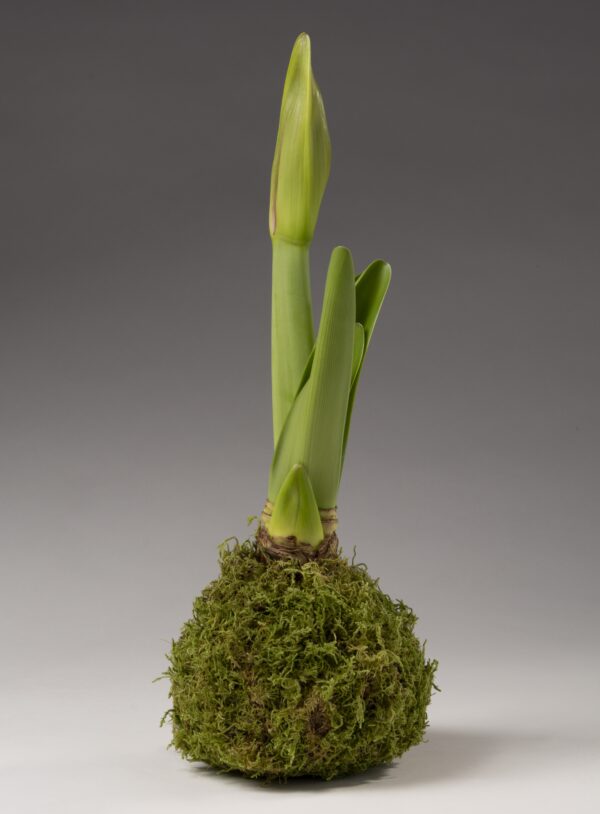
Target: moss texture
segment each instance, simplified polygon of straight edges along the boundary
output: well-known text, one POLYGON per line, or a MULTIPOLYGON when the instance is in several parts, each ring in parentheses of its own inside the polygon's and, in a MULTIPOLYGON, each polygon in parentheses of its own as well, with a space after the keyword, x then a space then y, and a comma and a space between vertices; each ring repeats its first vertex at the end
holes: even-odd
POLYGON ((383 593, 364 565, 353 564, 341 556, 301 565, 293 561, 261 561, 251 540, 220 551, 221 574, 195 600, 192 617, 183 627, 169 654, 172 708, 165 716, 171 719, 173 734, 172 744, 186 759, 205 762, 222 770, 237 770, 254 778, 281 779, 296 776, 318 776, 326 779, 363 770, 392 760, 423 739, 437 662, 425 660, 424 649, 413 633, 416 618, 411 609, 383 593))

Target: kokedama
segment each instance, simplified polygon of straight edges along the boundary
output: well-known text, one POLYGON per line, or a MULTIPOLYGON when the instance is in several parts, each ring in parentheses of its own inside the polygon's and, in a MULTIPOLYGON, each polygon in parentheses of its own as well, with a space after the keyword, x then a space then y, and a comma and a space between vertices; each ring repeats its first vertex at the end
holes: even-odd
POLYGON ((403 602, 391 600, 362 566, 343 558, 338 545, 336 503, 356 392, 366 354, 391 275, 390 265, 377 259, 356 277, 349 249, 337 246, 331 254, 318 333, 314 336, 309 274, 309 250, 330 168, 331 149, 323 103, 311 69, 310 39, 301 33, 294 46, 285 82, 271 181, 269 222, 273 251, 272 284, 272 396, 274 447, 266 502, 254 538, 220 550, 221 573, 194 602, 193 615, 172 645, 166 674, 170 680, 172 743, 185 758, 259 778, 284 778, 309 774, 328 779, 388 762, 423 739, 437 662, 428 660, 413 630, 417 618, 403 602))

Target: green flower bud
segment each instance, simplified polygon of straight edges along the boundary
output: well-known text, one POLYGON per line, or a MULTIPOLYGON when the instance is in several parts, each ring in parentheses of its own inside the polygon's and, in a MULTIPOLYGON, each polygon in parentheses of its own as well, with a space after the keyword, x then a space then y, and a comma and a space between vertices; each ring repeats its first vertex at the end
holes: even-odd
POLYGON ((311 49, 309 36, 304 33, 299 35, 293 48, 284 86, 278 133, 272 170, 269 222, 271 237, 302 245, 309 244, 312 239, 322 198, 329 175, 331 156, 331 147, 322 98, 314 78, 311 66, 311 49))

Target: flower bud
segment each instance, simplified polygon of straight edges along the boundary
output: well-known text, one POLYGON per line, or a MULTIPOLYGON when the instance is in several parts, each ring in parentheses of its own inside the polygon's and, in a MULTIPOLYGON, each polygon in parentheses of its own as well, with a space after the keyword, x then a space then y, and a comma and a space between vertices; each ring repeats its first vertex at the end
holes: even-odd
POLYGON ((321 201, 329 175, 331 156, 331 147, 323 102, 312 72, 310 39, 304 32, 296 40, 291 56, 284 86, 278 133, 272 170, 269 222, 271 236, 293 243, 305 245, 311 242, 316 224, 321 201))

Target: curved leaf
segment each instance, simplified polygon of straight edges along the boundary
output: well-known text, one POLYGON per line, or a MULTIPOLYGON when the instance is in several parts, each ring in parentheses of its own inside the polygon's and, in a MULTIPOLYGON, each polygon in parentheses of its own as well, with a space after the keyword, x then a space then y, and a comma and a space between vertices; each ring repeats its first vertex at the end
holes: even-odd
POLYGON ((343 457, 345 454, 355 397, 361 371, 376 321, 389 286, 391 275, 391 268, 389 264, 381 260, 374 260, 356 279, 355 284, 356 306, 356 318, 364 327, 364 350, 351 386, 345 423, 343 446, 343 457))

